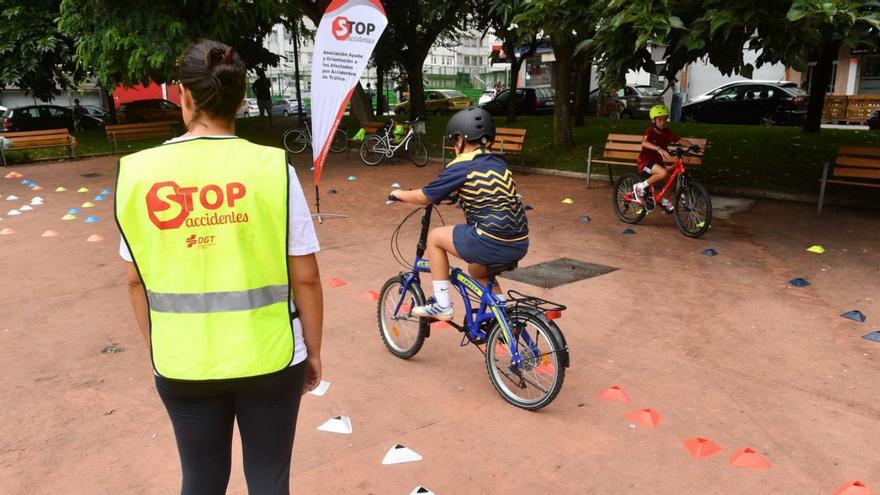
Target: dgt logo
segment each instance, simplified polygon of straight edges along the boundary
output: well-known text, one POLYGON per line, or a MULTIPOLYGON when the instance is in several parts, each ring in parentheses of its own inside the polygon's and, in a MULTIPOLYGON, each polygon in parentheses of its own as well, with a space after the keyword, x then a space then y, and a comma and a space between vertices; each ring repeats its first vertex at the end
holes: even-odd
POLYGON ((186 240, 187 248, 191 248, 195 246, 202 247, 206 247, 214 244, 215 235, 205 236, 198 236, 195 234, 191 234, 186 240))
POLYGON ((352 21, 343 16, 339 16, 334 18, 331 24, 331 31, 333 35, 337 40, 344 41, 348 39, 352 33, 359 35, 366 35, 368 36, 374 32, 376 28, 375 24, 352 21))
POLYGON ((226 185, 225 190, 218 185, 210 184, 203 187, 182 187, 173 181, 154 183, 146 196, 146 203, 149 217, 152 223, 162 230, 177 229, 181 227, 194 209, 194 195, 198 192, 198 200, 200 205, 207 210, 217 210, 225 203, 231 208, 235 206, 235 201, 244 197, 247 192, 244 184, 234 182, 226 185), (160 219, 157 213, 173 210, 175 206, 178 211, 170 217, 163 215, 164 219, 160 219))

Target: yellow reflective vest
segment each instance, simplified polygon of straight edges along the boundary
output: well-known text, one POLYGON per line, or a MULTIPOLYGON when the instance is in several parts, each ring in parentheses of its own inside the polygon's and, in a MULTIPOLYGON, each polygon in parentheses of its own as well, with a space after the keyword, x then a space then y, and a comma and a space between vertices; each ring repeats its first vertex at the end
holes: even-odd
POLYGON ((186 380, 209 380, 256 376, 279 371, 291 363, 295 351, 289 302, 290 284, 287 267, 288 175, 284 150, 252 144, 239 138, 200 138, 167 144, 124 157, 119 160, 115 217, 146 291, 149 311, 152 362, 156 374, 167 378, 186 380))

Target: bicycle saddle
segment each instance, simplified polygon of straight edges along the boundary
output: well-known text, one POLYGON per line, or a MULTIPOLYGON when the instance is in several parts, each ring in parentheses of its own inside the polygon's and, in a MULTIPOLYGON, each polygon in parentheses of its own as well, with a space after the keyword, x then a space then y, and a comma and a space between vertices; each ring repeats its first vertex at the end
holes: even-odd
POLYGON ((491 264, 486 266, 488 274, 491 277, 498 275, 504 272, 513 270, 517 268, 518 264, 516 261, 512 263, 502 264, 491 264))

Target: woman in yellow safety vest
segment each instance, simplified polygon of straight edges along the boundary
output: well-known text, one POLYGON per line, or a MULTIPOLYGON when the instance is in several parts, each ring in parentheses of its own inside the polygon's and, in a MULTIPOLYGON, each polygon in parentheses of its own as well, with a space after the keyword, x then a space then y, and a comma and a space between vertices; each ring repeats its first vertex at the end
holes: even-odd
POLYGON ((246 92, 246 65, 231 47, 215 41, 199 40, 186 50, 179 63, 182 112, 188 132, 157 147, 121 158, 119 165, 115 214, 122 236, 120 254, 127 263, 129 295, 139 327, 150 350, 156 386, 172 422, 182 465, 182 494, 225 494, 230 472, 233 426, 237 420, 242 442, 245 476, 250 494, 288 494, 290 462, 301 395, 320 384, 323 305, 320 277, 315 255, 319 248, 310 214, 300 184, 282 149, 256 145, 235 136, 234 118, 246 92))

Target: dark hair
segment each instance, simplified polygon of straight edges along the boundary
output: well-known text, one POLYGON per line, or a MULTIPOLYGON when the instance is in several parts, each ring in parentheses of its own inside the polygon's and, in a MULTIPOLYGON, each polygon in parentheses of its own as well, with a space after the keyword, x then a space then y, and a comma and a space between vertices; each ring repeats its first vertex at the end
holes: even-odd
POLYGON ((196 115, 204 111, 217 118, 233 119, 245 95, 246 81, 246 68, 244 62, 231 46, 212 40, 200 39, 188 47, 181 57, 178 66, 180 82, 191 92, 196 108, 196 115))

